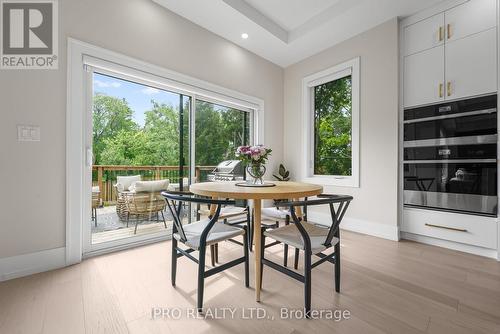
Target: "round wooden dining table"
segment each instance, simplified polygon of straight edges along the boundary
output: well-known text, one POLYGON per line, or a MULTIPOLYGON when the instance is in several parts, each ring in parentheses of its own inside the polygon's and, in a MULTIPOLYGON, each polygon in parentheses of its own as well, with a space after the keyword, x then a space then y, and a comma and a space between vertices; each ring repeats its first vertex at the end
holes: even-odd
MULTIPOLYGON (((260 301, 260 290, 261 284, 260 279, 260 275, 261 247, 260 249, 261 236, 260 232, 261 228, 261 216, 262 200, 289 199, 293 199, 297 200, 304 197, 308 197, 318 195, 322 193, 323 187, 319 185, 295 182, 271 182, 276 186, 266 187, 244 187, 235 185, 240 182, 219 182, 207 182, 192 184, 189 189, 193 194, 215 198, 241 199, 253 201, 254 217, 254 231, 255 268, 255 291, 256 301, 260 301)), ((301 212, 297 209, 299 217, 301 212)))

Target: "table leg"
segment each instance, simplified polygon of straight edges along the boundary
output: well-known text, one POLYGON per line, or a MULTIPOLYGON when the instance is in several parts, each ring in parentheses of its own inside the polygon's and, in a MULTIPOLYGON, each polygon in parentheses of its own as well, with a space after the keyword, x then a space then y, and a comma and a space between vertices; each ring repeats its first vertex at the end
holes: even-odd
MULTIPOLYGON (((215 214, 217 207, 217 205, 216 204, 212 204, 210 207, 209 216, 211 217, 215 214)), ((217 200, 219 198, 215 197, 212 197, 213 200, 217 200)))
MULTIPOLYGON (((301 206, 297 206, 296 208, 295 206, 295 210, 297 218, 303 218, 302 206, 301 208, 301 206)), ((300 201, 300 198, 295 198, 294 201, 300 201)))
MULTIPOLYGON (((210 246, 211 252, 212 262, 212 266, 215 266, 216 263, 218 263, 218 245, 216 242, 216 244, 210 246)), ((212 204, 210 207, 209 217, 213 217, 216 211, 217 207, 217 205, 216 204, 212 204)), ((215 200, 219 198, 216 197, 213 197, 211 198, 215 200)))
POLYGON ((262 203, 260 199, 255 199, 254 202, 254 242, 255 248, 254 246, 255 266, 255 293, 256 301, 258 302, 260 301, 261 281, 261 267, 260 263, 262 254, 261 253, 261 249, 260 245, 261 241, 261 203, 262 203))

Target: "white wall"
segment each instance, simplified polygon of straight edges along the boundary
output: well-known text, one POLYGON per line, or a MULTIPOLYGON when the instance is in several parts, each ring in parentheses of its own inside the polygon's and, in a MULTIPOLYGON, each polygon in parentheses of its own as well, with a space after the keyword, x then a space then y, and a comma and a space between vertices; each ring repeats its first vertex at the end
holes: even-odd
POLYGON ((299 173, 303 157, 301 144, 296 140, 301 137, 303 129, 301 122, 302 79, 306 76, 320 71, 356 57, 361 57, 360 143, 360 188, 354 188, 325 186, 325 192, 348 194, 355 196, 348 210, 346 224, 348 228, 384 237, 395 238, 397 229, 398 118, 398 23, 396 18, 364 33, 291 66, 285 69, 284 86, 284 117, 285 131, 284 136, 285 162, 292 173, 299 173))
POLYGON ((168 11, 149 0, 59 0, 60 54, 59 70, 12 71, 0 71, 0 170, 2 189, 0 193, 0 259, 65 246, 65 156, 66 56, 67 38, 71 37, 238 91, 265 100, 265 122, 273 126, 265 128, 265 143, 273 149, 270 170, 283 159, 283 69, 247 51, 168 11), (17 143, 16 124, 31 124, 41 126, 41 143, 17 143))

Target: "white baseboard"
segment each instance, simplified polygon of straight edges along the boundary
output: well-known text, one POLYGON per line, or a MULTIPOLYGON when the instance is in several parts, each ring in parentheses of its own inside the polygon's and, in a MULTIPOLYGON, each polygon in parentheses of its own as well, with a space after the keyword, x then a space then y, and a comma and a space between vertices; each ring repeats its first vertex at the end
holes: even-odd
POLYGON ((47 250, 5 258, 0 258, 0 282, 11 279, 60 268, 66 266, 66 250, 65 246, 60 248, 47 250))
POLYGON ((406 232, 401 232, 401 238, 431 245, 450 249, 468 253, 472 254, 486 257, 496 259, 498 260, 498 254, 497 250, 474 246, 450 241, 446 240, 429 237, 406 232))
MULTIPOLYGON (((397 241, 399 240, 399 231, 397 226, 388 225, 370 221, 346 217, 342 221, 341 225, 341 229, 377 237, 390 240, 397 241)), ((309 211, 307 215, 309 221, 314 222, 331 222, 331 218, 329 214, 314 212, 309 211)))

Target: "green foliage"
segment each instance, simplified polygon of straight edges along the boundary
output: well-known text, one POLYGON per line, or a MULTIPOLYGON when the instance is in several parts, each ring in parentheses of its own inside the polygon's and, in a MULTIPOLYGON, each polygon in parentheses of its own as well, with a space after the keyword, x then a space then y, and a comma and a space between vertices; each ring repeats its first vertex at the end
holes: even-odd
POLYGON ((314 173, 318 175, 342 175, 347 176, 352 174, 351 154, 352 150, 351 143, 352 132, 351 128, 352 120, 352 96, 351 77, 349 76, 315 87, 315 144, 314 173))
MULTIPOLYGON (((132 117, 133 113, 125 100, 97 93, 94 97, 94 146, 95 164, 108 165, 133 165, 138 166, 165 165, 174 166, 179 165, 180 114, 179 109, 151 100, 151 110, 145 111, 145 123, 143 127, 134 122, 132 117)), ((236 147, 247 143, 249 135, 249 118, 248 114, 234 109, 219 107, 207 102, 197 101, 196 120, 196 164, 201 165, 215 165, 224 160, 234 158, 236 147)), ((183 165, 187 165, 189 160, 189 98, 185 97, 182 129, 184 142, 183 153, 183 165)))
POLYGON ((105 147, 106 140, 111 139, 118 135, 119 132, 124 131, 128 132, 137 130, 139 128, 132 119, 133 112, 130 108, 125 100, 120 99, 101 94, 97 94, 94 96, 93 111, 93 142, 94 164, 102 164, 101 159, 101 155, 105 147))
POLYGON ((196 165, 216 165, 222 161, 236 158, 235 153, 237 147, 248 144, 249 124, 249 118, 248 114, 235 109, 225 108, 219 108, 215 109, 213 104, 198 100, 196 104, 196 122, 195 126, 196 140, 196 165))
POLYGON ((290 179, 290 173, 285 167, 283 164, 280 164, 278 172, 278 175, 274 174, 273 175, 277 180, 282 181, 289 181, 290 179))

